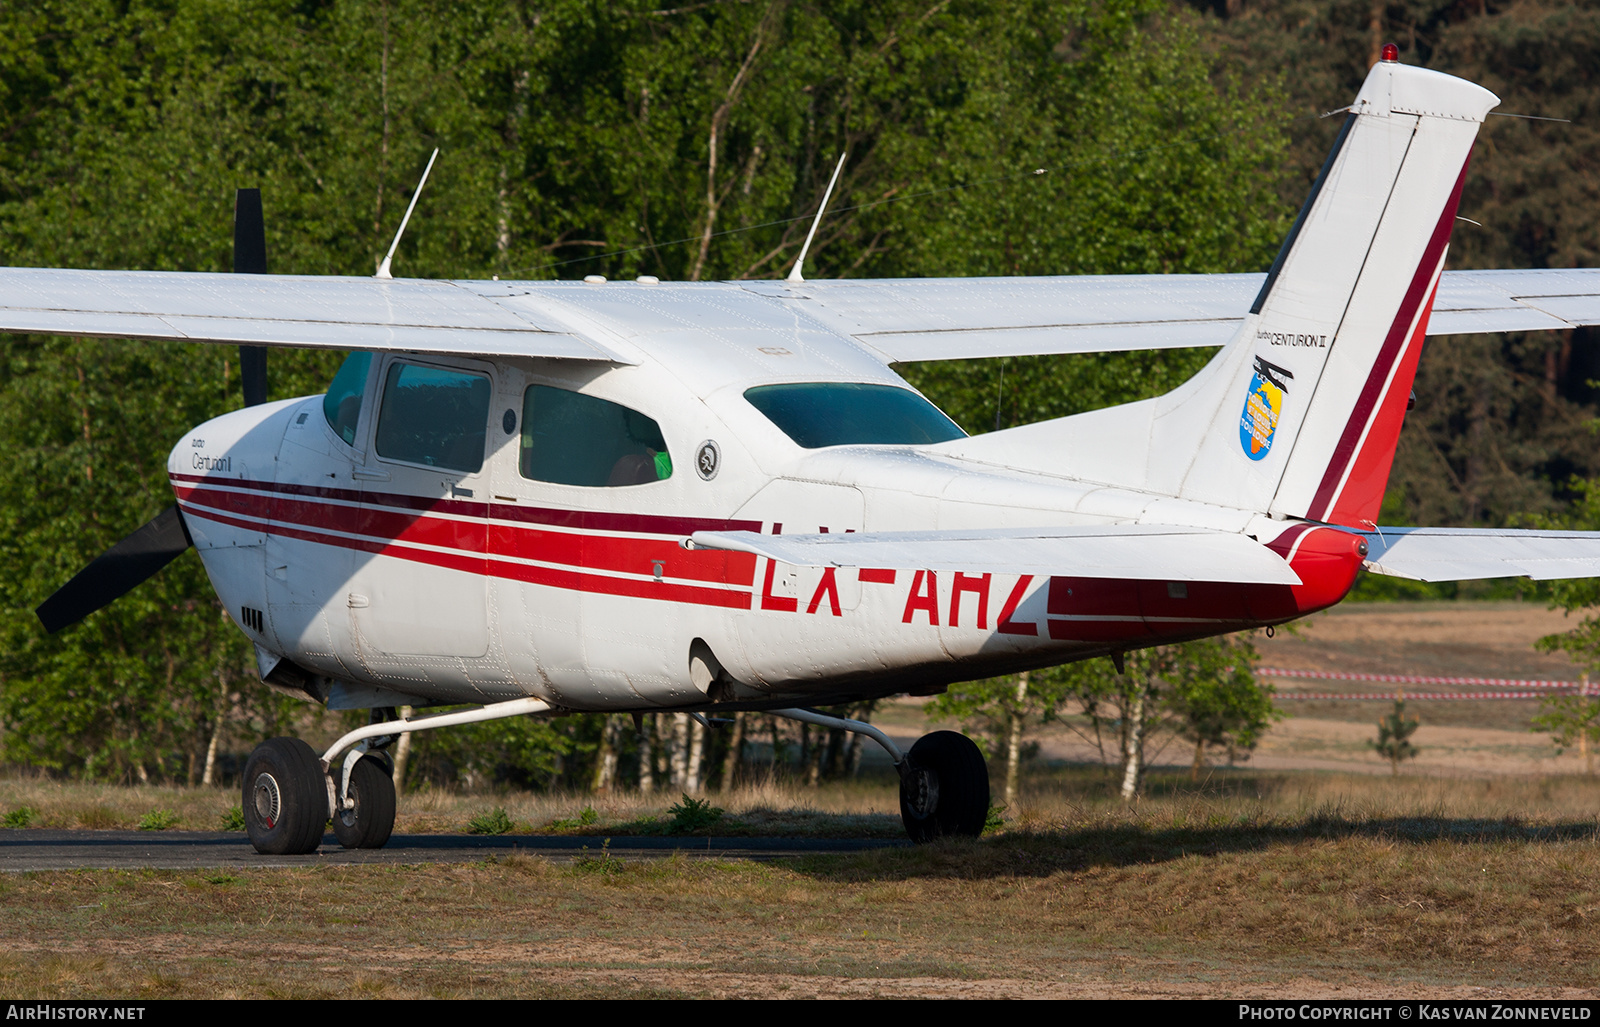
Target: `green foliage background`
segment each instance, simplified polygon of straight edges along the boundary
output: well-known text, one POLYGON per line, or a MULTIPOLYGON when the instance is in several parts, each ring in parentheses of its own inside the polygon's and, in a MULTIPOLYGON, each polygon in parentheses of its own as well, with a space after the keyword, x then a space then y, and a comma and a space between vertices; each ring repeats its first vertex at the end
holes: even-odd
MULTIPOLYGON (((38 0, 0 7, 0 263, 29 266, 226 270, 234 189, 262 188, 273 272, 371 274, 433 146, 442 156, 395 263, 400 275, 540 278, 649 273, 673 280, 780 276, 788 270, 838 154, 851 157, 807 266, 811 277, 1242 271, 1266 267, 1326 145, 1315 112, 1347 101, 1364 71, 1369 9, 1357 4, 845 0, 693 3, 668 10, 634 0, 474 0, 446 5, 408 0, 38 0)), ((192 779, 220 719, 229 746, 246 748, 304 715, 257 684, 249 648, 219 610, 193 554, 60 638, 43 638, 31 608, 93 556, 170 502, 162 465, 171 442, 192 425, 239 404, 236 354, 225 348, 10 336, 0 344, 0 559, 0 712, 5 760, 93 776, 192 779)), ((1566 503, 1566 476, 1594 472, 1580 437, 1592 412, 1580 339, 1475 343, 1447 367, 1425 357, 1419 407, 1396 469, 1396 511, 1482 524, 1566 503)), ((1592 104, 1594 15, 1517 3, 1476 15, 1455 4, 1390 3, 1381 26, 1413 24, 1406 57, 1480 78, 1528 113, 1572 115, 1592 104)), ((1494 127, 1466 211, 1493 230, 1458 249, 1466 261, 1519 266, 1592 260, 1595 231, 1561 221, 1574 208, 1570 169, 1592 158, 1594 137, 1581 121, 1565 129, 1527 122, 1494 127)), ((972 431, 1026 422, 1162 392, 1195 371, 1206 352, 919 365, 904 372, 972 431)), ((599 732, 591 718, 556 726, 509 725, 434 743, 435 765, 553 783, 584 781, 599 732)), ((321 392, 340 354, 284 351, 273 354, 274 396, 321 392)))

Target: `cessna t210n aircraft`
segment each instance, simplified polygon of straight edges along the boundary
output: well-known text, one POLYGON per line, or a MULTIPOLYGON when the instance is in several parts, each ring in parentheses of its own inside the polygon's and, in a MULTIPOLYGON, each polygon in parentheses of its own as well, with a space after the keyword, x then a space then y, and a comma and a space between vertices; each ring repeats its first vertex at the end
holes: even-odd
POLYGON ((254 405, 201 424, 176 442, 168 462, 177 504, 103 556, 39 608, 52 631, 114 599, 192 544, 226 608, 255 645, 266 682, 334 710, 372 708, 373 720, 318 755, 302 740, 270 739, 251 755, 242 784, 248 835, 262 853, 313 851, 329 818, 345 847, 383 846, 396 804, 383 747, 403 732, 525 714, 760 711, 870 734, 900 769, 903 820, 914 839, 980 832, 989 801, 987 770, 975 745, 955 732, 930 733, 905 753, 870 725, 824 717, 808 707, 900 693, 935 694, 952 683, 1289 621, 1341 601, 1360 569, 1428 580, 1524 575, 1548 578, 1600 575, 1600 535, 1376 526, 1424 335, 1600 324, 1600 272, 1442 270, 1476 131, 1498 99, 1473 83, 1396 63, 1391 52, 1371 71, 1277 260, 1266 275, 719 283, 446 281, 31 269, 0 270, 0 330, 352 350, 325 395, 254 405), (894 361, 1220 345, 1196 378, 1154 399, 971 437, 892 371, 894 361), (398 706, 472 708, 395 720, 398 706))

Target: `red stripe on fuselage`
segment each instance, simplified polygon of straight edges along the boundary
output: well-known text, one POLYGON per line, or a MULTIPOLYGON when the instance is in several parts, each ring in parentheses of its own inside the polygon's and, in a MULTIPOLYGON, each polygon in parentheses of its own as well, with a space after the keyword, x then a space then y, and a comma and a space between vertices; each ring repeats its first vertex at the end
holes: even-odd
POLYGON ((674 539, 593 534, 598 531, 760 530, 756 522, 611 514, 512 507, 508 504, 469 503, 307 486, 277 486, 270 483, 174 474, 174 489, 190 514, 282 536, 377 553, 389 553, 391 547, 431 546, 453 551, 426 561, 486 574, 485 559, 494 561, 497 576, 542 581, 604 582, 610 580, 591 571, 653 576, 658 563, 665 581, 650 581, 647 588, 601 585, 582 589, 699 602, 715 597, 714 605, 748 606, 748 598, 676 583, 685 580, 749 588, 754 584, 754 555, 711 550, 686 550, 674 539), (569 565, 564 568, 528 569, 498 556, 569 565), (567 525, 579 531, 555 531, 509 524, 505 520, 567 525), (364 539, 346 539, 328 532, 369 536, 364 539))

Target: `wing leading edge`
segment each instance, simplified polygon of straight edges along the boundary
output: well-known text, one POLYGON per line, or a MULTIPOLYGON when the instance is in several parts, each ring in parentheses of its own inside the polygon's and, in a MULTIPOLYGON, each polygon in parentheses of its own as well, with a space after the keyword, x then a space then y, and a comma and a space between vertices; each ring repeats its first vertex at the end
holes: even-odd
POLYGON ((0 268, 0 331, 340 349, 397 350, 436 354, 526 356, 629 363, 556 321, 521 308, 514 310, 472 288, 473 284, 431 280, 128 271, 101 271, 0 268))
MULTIPOLYGON (((554 284, 313 276, 241 276, 208 273, 0 268, 0 331, 346 349, 399 350, 461 355, 495 355, 631 362, 561 321, 555 295, 540 303, 539 287, 554 284), (500 302, 514 285, 517 303, 500 302)), ((737 284, 859 342, 888 362, 1220 346, 1231 340, 1265 277, 1259 274, 1220 274, 744 282, 737 284)), ((1428 335, 1558 329, 1600 324, 1600 269, 1444 271, 1428 329, 1428 335)), ((663 283, 655 289, 693 291, 698 283, 663 283)))

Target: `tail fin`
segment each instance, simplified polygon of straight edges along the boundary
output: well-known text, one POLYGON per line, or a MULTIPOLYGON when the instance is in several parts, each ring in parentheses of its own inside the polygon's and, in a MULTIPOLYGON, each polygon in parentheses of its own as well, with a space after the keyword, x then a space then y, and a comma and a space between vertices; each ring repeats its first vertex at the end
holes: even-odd
POLYGON ((1438 73, 1384 61, 1373 68, 1351 108, 1332 151, 1238 334, 1195 378, 1160 398, 972 438, 940 447, 952 455, 1058 473, 1207 502, 1369 528, 1381 503, 1477 128, 1498 98, 1474 84, 1438 73))

